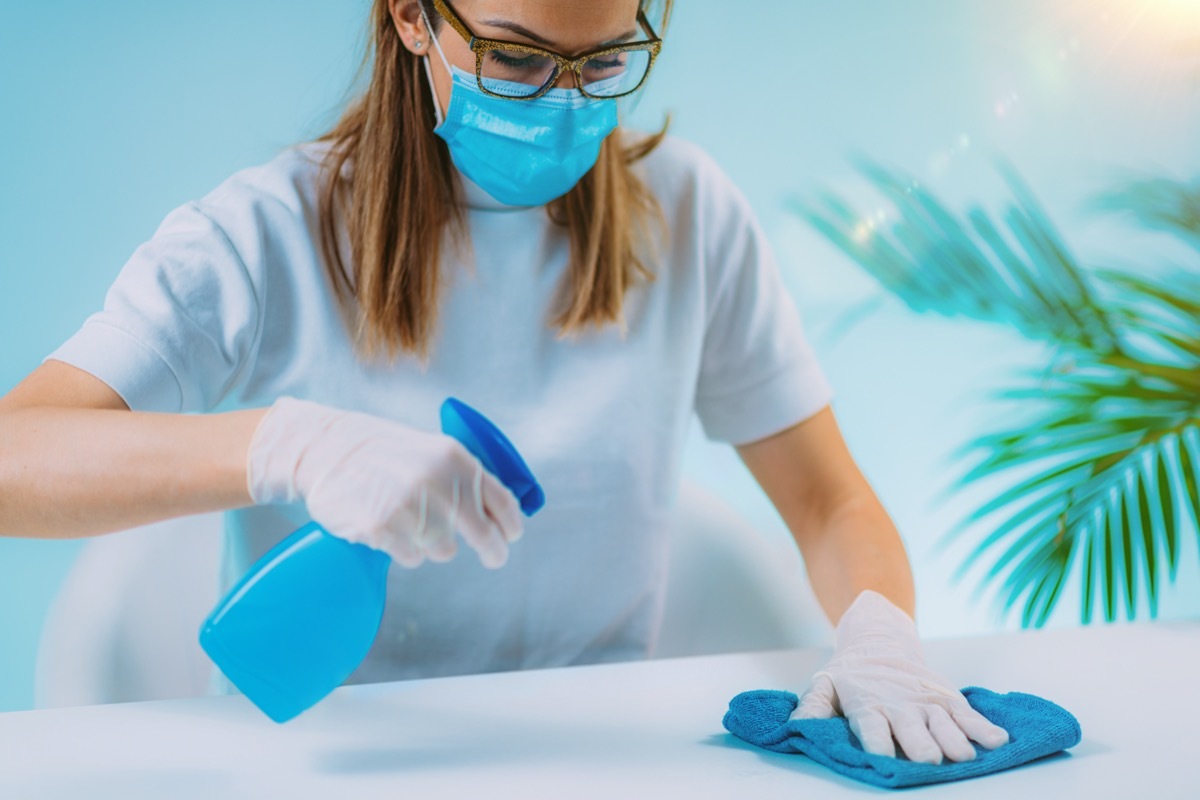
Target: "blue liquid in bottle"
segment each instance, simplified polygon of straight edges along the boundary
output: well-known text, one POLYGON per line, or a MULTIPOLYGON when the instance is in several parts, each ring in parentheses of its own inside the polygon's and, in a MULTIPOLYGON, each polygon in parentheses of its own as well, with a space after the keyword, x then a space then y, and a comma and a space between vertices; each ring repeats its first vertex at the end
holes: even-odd
MULTIPOLYGON (((345 681, 365 658, 378 632, 386 602, 387 574, 392 559, 384 552, 334 536, 313 521, 288 536, 260 558, 213 610, 200 629, 200 645, 231 682, 272 720, 283 723, 314 705, 345 681)), ((530 517, 545 504, 542 489, 511 442, 482 414, 453 397, 440 406, 442 432, 460 441, 480 462, 515 494, 525 515, 530 517)))

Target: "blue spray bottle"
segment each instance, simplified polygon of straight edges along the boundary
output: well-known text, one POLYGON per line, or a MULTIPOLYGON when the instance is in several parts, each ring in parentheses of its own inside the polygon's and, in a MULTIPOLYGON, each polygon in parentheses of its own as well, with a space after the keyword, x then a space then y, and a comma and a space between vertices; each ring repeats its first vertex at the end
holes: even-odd
MULTIPOLYGON (((367 654, 377 634, 384 611, 390 556, 381 551, 333 536, 313 521, 293 532, 261 557, 217 605, 200 628, 200 643, 206 653, 236 687, 274 721, 284 723, 320 701, 350 676, 367 654)), ((447 398, 440 410, 442 432, 456 439, 517 496, 524 515, 531 516, 545 503, 543 491, 516 449, 498 428, 473 408, 454 398, 447 398)))

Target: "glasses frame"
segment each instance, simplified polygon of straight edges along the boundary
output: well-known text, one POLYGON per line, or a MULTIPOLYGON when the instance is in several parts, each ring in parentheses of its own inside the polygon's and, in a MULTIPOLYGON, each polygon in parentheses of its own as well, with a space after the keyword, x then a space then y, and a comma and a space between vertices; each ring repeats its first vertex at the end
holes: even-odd
POLYGON ((584 96, 595 99, 616 99, 630 95, 641 88, 652 69, 662 46, 662 40, 653 29, 643 11, 639 6, 637 21, 649 35, 649 39, 601 48, 571 58, 537 46, 503 40, 477 37, 445 0, 431 0, 434 9, 467 43, 476 56, 476 75, 479 88, 487 95, 505 99, 521 101, 536 99, 552 89, 563 73, 570 69, 574 75, 577 87, 584 96), (483 57, 494 48, 549 57, 557 63, 553 75, 534 93, 524 96, 516 96, 497 93, 485 87, 482 73, 483 57), (585 90, 582 67, 588 61, 596 57, 632 51, 648 51, 650 58, 644 75, 635 87, 619 94, 611 95, 592 95, 585 90))

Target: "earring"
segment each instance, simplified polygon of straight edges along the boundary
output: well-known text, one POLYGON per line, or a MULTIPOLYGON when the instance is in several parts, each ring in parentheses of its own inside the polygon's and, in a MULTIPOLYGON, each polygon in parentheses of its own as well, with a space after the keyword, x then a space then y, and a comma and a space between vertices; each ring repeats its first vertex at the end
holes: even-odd
POLYGON ((413 45, 415 49, 419 49, 423 46, 423 42, 419 41, 414 41, 413 45))

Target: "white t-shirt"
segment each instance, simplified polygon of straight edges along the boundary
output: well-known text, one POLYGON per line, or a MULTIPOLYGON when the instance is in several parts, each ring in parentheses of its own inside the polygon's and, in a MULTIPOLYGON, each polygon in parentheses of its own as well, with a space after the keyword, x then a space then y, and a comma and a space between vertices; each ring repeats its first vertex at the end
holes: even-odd
MULTIPOLYGON (((389 367, 357 361, 320 256, 316 188, 317 155, 328 145, 307 143, 290 147, 266 163, 238 171, 201 199, 175 208, 122 268, 99 311, 49 357, 78 366, 109 384, 133 410, 175 412, 266 406, 284 394, 378 415, 436 432, 441 400, 454 395, 483 412, 509 436, 544 487, 546 501, 500 570, 487 570, 467 546, 450 563, 392 568, 381 635, 350 683, 638 659, 652 654, 664 600, 668 521, 679 481, 681 454, 693 412, 709 439, 738 444, 760 439, 808 418, 831 401, 831 389, 803 333, 801 321, 747 200, 710 157, 693 144, 670 136, 637 167, 661 202, 672 234, 653 282, 632 288, 626 303, 627 338, 615 326, 559 341, 549 323, 555 290, 568 262, 565 230, 550 222, 544 208, 505 207, 464 177, 476 271, 447 257, 448 285, 427 371, 408 356, 389 367)), ((221 594, 270 546, 309 520, 302 503, 226 511, 221 594)))

